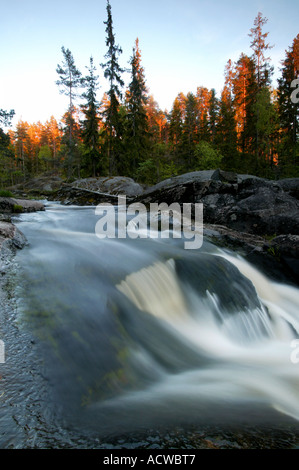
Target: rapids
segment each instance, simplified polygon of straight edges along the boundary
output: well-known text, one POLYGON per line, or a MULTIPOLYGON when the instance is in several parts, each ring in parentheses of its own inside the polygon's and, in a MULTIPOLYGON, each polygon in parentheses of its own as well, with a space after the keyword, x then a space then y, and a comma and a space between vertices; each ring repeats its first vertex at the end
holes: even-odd
POLYGON ((1 445, 33 445, 41 428, 47 428, 48 435, 62 433, 64 429, 75 430, 83 435, 95 435, 100 439, 149 428, 179 424, 226 423, 249 421, 262 422, 273 415, 277 421, 286 415, 295 421, 299 420, 299 337, 299 290, 293 286, 271 282, 263 273, 233 252, 218 248, 205 240, 200 250, 184 250, 183 240, 159 238, 151 239, 98 239, 94 233, 98 218, 93 207, 62 206, 55 203, 48 203, 45 212, 19 215, 14 222, 28 239, 28 245, 16 255, 13 290, 15 298, 15 311, 8 313, 16 330, 3 332, 7 356, 6 363, 0 366, 3 390, 1 415, 2 437, 1 445), (33 420, 40 423, 16 433, 16 420, 25 422, 30 408, 33 420), (9 406, 14 403, 19 407, 13 418, 9 406), (20 388, 24 396, 20 400, 20 388))

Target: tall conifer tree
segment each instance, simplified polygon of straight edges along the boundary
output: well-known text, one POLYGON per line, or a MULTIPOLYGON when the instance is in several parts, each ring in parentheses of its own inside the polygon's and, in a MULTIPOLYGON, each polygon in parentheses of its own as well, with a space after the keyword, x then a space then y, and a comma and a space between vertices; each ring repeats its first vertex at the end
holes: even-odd
POLYGON ((68 133, 68 178, 71 178, 75 156, 74 125, 75 127, 74 115, 75 111, 74 102, 78 95, 77 90, 82 84, 82 76, 76 65, 71 51, 63 46, 62 51, 64 59, 62 65, 58 64, 56 71, 59 76, 59 80, 56 81, 56 84, 61 87, 60 92, 69 97, 69 106, 67 114, 67 124, 66 129, 68 133))
POLYGON ((131 170, 134 174, 139 163, 147 158, 147 154, 149 150, 149 128, 146 107, 148 101, 148 97, 144 74, 144 70, 141 64, 141 55, 139 47, 139 41, 137 37, 133 50, 133 54, 130 61, 131 69, 131 82, 130 82, 127 94, 127 132, 130 156, 131 163, 130 161, 131 170))
POLYGON ((282 139, 280 152, 279 163, 283 166, 293 166, 298 165, 299 154, 298 143, 299 121, 299 104, 294 102, 291 98, 294 88, 291 87, 295 80, 299 78, 299 33, 294 39, 291 47, 285 52, 285 58, 282 63, 281 76, 278 81, 278 95, 279 115, 282 139))
POLYGON ((107 92, 109 99, 109 104, 104 113, 106 123, 107 135, 109 170, 110 174, 116 173, 118 169, 120 153, 119 149, 120 139, 120 132, 121 128, 120 123, 119 108, 122 97, 122 92, 121 90, 124 85, 124 82, 121 76, 125 69, 121 68, 118 62, 118 57, 122 52, 122 48, 115 43, 115 37, 113 29, 113 23, 111 7, 109 0, 107 0, 107 21, 105 21, 107 37, 106 38, 106 45, 108 49, 107 53, 105 55, 106 62, 101 64, 101 65, 104 70, 104 76, 109 82, 109 91, 107 92))
POLYGON ((90 64, 88 69, 89 73, 84 79, 84 86, 86 87, 86 91, 82 95, 86 102, 81 108, 84 114, 85 118, 82 122, 82 134, 85 151, 85 166, 87 167, 87 171, 95 177, 96 176, 96 172, 99 166, 100 153, 99 148, 99 115, 98 117, 99 104, 97 100, 96 94, 98 87, 98 77, 96 74, 96 70, 92 56, 90 59, 90 64))

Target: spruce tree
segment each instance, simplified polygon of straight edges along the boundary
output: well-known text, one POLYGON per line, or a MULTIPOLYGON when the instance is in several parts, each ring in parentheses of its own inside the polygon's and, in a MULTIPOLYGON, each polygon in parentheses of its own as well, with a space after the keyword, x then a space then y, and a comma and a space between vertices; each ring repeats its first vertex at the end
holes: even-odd
POLYGON ((189 92, 186 99, 186 114, 184 123, 183 128, 183 150, 185 162, 186 167, 184 168, 189 172, 192 168, 194 156, 194 152, 196 143, 198 143, 198 109, 196 97, 193 93, 189 92))
POLYGON ((106 62, 101 64, 101 66, 104 70, 104 76, 109 82, 109 90, 107 94, 109 98, 109 104, 104 113, 106 125, 108 150, 109 168, 110 175, 117 172, 118 170, 120 154, 120 136, 121 126, 119 112, 119 108, 122 97, 122 92, 121 90, 124 85, 124 80, 120 77, 125 70, 121 68, 118 62, 118 56, 123 53, 121 47, 115 43, 115 36, 113 30, 113 23, 111 7, 109 0, 107 0, 107 21, 105 21, 107 37, 106 38, 106 45, 109 49, 105 55, 106 62))
POLYGON ((222 91, 219 106, 219 112, 217 124, 215 140, 217 147, 223 157, 223 165, 226 170, 237 170, 238 161, 237 142, 237 136, 235 115, 235 111, 233 103, 233 65, 231 60, 229 60, 225 69, 225 85, 222 91))
POLYGON ((141 55, 139 47, 139 42, 137 37, 133 50, 133 54, 130 61, 131 69, 131 82, 130 82, 126 98, 127 112, 127 143, 130 154, 130 169, 133 175, 141 161, 146 160, 149 149, 149 128, 146 107, 148 101, 148 97, 144 74, 144 70, 141 64, 141 55))
POLYGON ((279 156, 279 162, 281 169, 287 168, 289 167, 293 174, 296 172, 295 166, 298 165, 299 152, 298 147, 299 115, 299 104, 292 101, 291 97, 293 90, 292 85, 293 81, 299 78, 299 33, 294 40, 292 46, 285 52, 285 58, 282 63, 281 76, 278 81, 278 104, 281 133, 281 142, 279 156))
POLYGON ((96 69, 93 62, 92 56, 90 59, 90 64, 88 69, 89 73, 84 79, 84 86, 86 90, 82 95, 86 102, 81 108, 85 117, 81 124, 82 124, 82 135, 84 147, 84 155, 85 159, 84 164, 86 168, 88 176, 92 174, 94 178, 98 169, 100 169, 99 161, 100 157, 99 144, 99 118, 98 114, 99 108, 99 104, 96 97, 98 86, 98 77, 96 74, 96 69))
POLYGON ((210 94, 209 105, 209 122, 208 124, 209 128, 210 140, 213 145, 215 141, 217 123, 218 119, 219 109, 219 101, 216 96, 216 92, 215 89, 212 89, 210 94))

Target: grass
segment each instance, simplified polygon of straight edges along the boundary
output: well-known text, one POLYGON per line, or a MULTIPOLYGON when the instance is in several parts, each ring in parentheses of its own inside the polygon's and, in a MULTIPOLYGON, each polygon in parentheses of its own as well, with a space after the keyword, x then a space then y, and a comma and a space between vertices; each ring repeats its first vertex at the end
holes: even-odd
POLYGON ((13 197, 13 195, 10 191, 6 190, 0 190, 0 197, 13 197))
POLYGON ((13 212, 16 213, 22 213, 23 211, 23 207, 17 204, 14 204, 13 207, 13 212))

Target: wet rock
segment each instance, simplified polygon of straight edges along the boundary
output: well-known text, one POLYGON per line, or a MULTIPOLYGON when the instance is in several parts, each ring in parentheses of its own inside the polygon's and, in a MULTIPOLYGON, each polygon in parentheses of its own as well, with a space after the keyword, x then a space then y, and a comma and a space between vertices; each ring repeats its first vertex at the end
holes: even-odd
POLYGON ((3 275, 5 274, 10 265, 10 259, 17 249, 22 249, 27 243, 27 239, 23 234, 15 225, 10 222, 0 221, 0 274, 3 275))
POLYGON ((269 248, 269 253, 280 261, 295 279, 299 280, 299 235, 287 234, 289 235, 281 235, 274 238, 271 242, 269 248))

